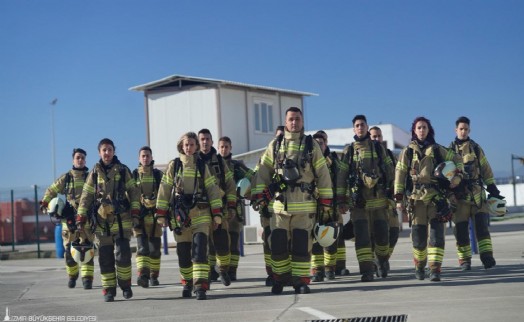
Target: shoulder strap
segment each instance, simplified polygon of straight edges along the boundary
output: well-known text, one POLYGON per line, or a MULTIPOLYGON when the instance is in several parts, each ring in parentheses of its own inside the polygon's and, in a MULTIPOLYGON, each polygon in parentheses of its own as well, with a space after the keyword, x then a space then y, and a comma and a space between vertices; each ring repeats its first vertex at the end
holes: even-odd
POLYGON ((71 180, 72 182, 72 177, 70 173, 70 171, 68 171, 65 175, 65 182, 63 192, 67 192, 68 189, 70 185, 71 180))
POLYGON ((275 140, 273 142, 273 162, 275 166, 277 163, 277 158, 280 147, 284 138, 284 135, 282 134, 278 136, 277 136, 275 140))
POLYGON ((138 170, 136 169, 134 170, 133 171, 133 176, 135 180, 136 183, 138 180, 138 170))
POLYGON ((436 143, 433 145, 433 149, 434 159, 436 161, 436 165, 437 165, 443 162, 444 160, 440 152, 440 147, 442 146, 436 143))
POLYGON ((153 170, 153 175, 155 182, 155 189, 158 191, 162 178, 162 174, 161 171, 155 168, 153 170))
POLYGON ((347 152, 344 156, 344 161, 346 161, 350 166, 353 162, 353 160, 354 152, 353 143, 352 143, 348 145, 347 152))
POLYGON ((220 184, 221 188, 225 191, 226 184, 225 180, 224 163, 223 159, 221 155, 217 153, 216 156, 217 156, 218 164, 220 172, 220 184))
POLYGON ((183 169, 183 166, 181 161, 180 158, 175 158, 174 160, 174 164, 173 179, 175 180, 176 177, 179 171, 183 169))

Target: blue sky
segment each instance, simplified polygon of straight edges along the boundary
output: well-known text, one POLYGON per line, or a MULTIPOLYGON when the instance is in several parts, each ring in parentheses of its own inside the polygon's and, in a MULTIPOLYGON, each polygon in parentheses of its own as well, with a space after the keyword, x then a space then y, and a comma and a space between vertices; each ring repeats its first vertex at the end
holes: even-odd
MULTIPOLYGON (((472 121, 472 137, 483 146, 496 173, 500 175, 510 175, 512 154, 524 155, 524 145, 520 142, 524 133, 524 1, 226 1, 52 1, 26 1, 2 0, 0 4, 0 90, 1 128, 0 188, 28 187, 33 184, 48 186, 52 180, 51 100, 59 98, 55 106, 56 160, 57 175, 67 171, 71 165, 71 152, 74 147, 82 147, 88 151, 88 165, 90 169, 98 159, 96 145, 102 137, 114 139, 120 160, 132 168, 137 166, 137 149, 146 143, 143 95, 128 88, 175 74, 214 78, 313 92, 321 95, 306 99, 306 128, 311 129, 350 127, 354 114, 366 114, 370 124, 391 123, 408 130, 415 116, 424 115, 431 120, 435 129, 437 142, 447 146, 454 137, 454 122, 459 115, 467 115, 472 121)), ((515 162, 516 171, 523 172, 523 166, 515 162)))

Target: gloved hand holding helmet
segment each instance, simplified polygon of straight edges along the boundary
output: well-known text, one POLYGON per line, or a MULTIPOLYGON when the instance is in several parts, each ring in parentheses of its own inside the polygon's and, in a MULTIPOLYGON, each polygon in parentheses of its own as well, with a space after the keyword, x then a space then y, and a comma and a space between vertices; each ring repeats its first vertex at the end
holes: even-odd
POLYGON ((436 212, 437 218, 439 222, 445 223, 451 220, 453 215, 449 204, 449 201, 445 198, 439 195, 436 195, 432 200, 436 207, 436 212))
POLYGON ((446 161, 437 165, 434 171, 434 176, 440 179, 443 179, 449 182, 449 188, 453 188, 459 185, 462 179, 460 171, 456 166, 454 162, 450 161, 446 161))
POLYGON ((62 213, 64 209, 66 204, 64 200, 58 197, 56 197, 51 200, 47 206, 46 212, 52 217, 58 218, 62 218, 62 213))
POLYGON ((499 195, 498 196, 494 196, 490 195, 487 200, 489 211, 490 209, 490 214, 501 217, 505 215, 507 212, 506 204, 506 200, 504 200, 504 197, 499 195))
POLYGON ((79 240, 76 241, 71 243, 71 255, 73 259, 76 263, 83 264, 87 263, 88 262, 93 258, 95 253, 94 250, 94 246, 91 242, 87 242, 83 243, 79 240))

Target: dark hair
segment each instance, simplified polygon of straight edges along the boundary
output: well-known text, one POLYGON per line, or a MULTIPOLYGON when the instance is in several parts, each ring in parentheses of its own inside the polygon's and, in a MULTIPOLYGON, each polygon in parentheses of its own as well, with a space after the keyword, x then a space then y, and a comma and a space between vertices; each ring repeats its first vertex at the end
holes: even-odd
POLYGON ((356 115, 353 119, 352 122, 353 126, 357 120, 363 120, 367 125, 367 120, 365 115, 359 114, 360 115, 356 115))
POLYGON ((140 154, 140 152, 143 151, 149 151, 152 155, 152 151, 150 147, 148 146, 145 146, 141 147, 139 151, 139 156, 140 154))
POLYGON ((227 136, 224 136, 220 138, 219 141, 219 142, 221 141, 228 142, 231 146, 232 144, 231 139, 227 136))
POLYGON ((313 139, 322 139, 324 142, 326 138, 325 138, 324 134, 323 134, 319 131, 317 132, 313 135, 313 139))
POLYGON ((80 153, 84 155, 85 156, 87 156, 87 154, 85 150, 81 148, 74 148, 72 154, 73 159, 76 153, 80 153))
POLYGON ((287 113, 290 112, 296 112, 300 113, 301 116, 302 114, 302 110, 297 107, 290 107, 286 110, 285 115, 289 114, 287 113))
POLYGON ((208 130, 210 129, 204 128, 202 129, 198 132, 198 137, 201 134, 209 134, 212 139, 212 135, 210 131, 208 130))
POLYGON ((470 123, 470 119, 464 116, 462 116, 458 118, 455 123, 457 128, 460 123, 464 123, 468 124, 469 127, 470 123))
POLYGON ((382 132, 381 128, 378 127, 378 126, 375 126, 371 127, 368 131, 370 132, 372 130, 377 130, 382 132))
POLYGON ((411 130, 412 140, 417 140, 417 135, 416 137, 415 131, 416 123, 420 121, 426 122, 428 126, 429 130, 427 138, 430 140, 428 141, 433 141, 434 143, 434 137, 435 133, 430 121, 430 120, 422 116, 416 117, 412 124, 411 130))
POLYGON ((113 141, 108 138, 105 138, 101 140, 98 145, 98 150, 100 150, 101 146, 105 144, 107 145, 111 145, 116 152, 116 149, 114 145, 113 141))
POLYGON ((326 141, 328 137, 327 133, 325 131, 321 130, 317 131, 313 136, 313 138, 318 138, 320 137, 324 139, 324 141, 326 141))

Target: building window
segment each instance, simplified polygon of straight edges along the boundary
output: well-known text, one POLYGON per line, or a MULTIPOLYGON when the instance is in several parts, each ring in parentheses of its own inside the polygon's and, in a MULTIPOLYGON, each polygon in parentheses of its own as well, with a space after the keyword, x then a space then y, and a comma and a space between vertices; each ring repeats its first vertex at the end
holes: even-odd
POLYGON ((261 133, 274 133, 273 112, 273 104, 268 102, 262 101, 255 101, 254 105, 255 125, 255 131, 261 133))

